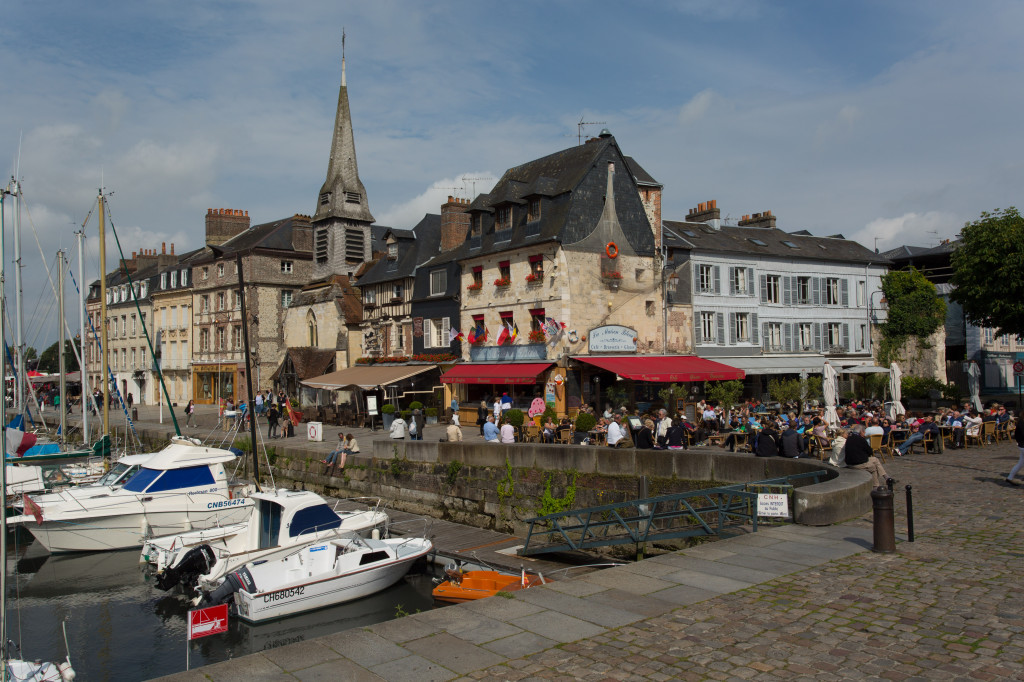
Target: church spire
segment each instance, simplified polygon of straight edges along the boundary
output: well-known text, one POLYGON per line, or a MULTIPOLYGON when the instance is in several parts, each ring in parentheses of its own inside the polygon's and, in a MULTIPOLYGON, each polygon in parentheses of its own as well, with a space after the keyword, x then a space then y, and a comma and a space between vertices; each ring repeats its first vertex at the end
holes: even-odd
POLYGON ((358 171, 346 81, 344 48, 345 34, 343 29, 342 46, 342 72, 332 145, 329 161, 326 180, 320 191, 313 222, 335 218, 372 223, 375 219, 370 212, 365 189, 358 175, 358 171))

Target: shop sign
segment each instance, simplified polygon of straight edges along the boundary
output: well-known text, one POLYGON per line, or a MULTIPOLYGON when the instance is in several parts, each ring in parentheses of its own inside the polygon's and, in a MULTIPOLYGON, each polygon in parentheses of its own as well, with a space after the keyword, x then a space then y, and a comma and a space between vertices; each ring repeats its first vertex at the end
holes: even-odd
POLYGON ((589 351, 593 353, 598 352, 636 352, 637 348, 636 344, 637 334, 636 330, 627 327, 616 325, 610 325, 592 329, 588 334, 589 351))

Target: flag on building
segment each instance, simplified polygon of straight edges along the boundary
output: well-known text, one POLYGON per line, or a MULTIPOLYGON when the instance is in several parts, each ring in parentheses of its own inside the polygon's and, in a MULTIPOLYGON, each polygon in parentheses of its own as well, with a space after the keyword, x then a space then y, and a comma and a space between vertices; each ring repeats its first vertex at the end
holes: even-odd
POLYGON ((511 342, 513 343, 517 340, 519 333, 517 324, 513 323, 511 331, 511 342))
POLYGON ((464 335, 453 327, 450 327, 450 344, 457 340, 461 341, 465 339, 464 335))
POLYGON ((468 339, 467 339, 470 344, 473 344, 477 342, 476 333, 476 328, 474 327, 470 329, 468 336, 468 339))
POLYGON ((509 327, 506 323, 502 323, 501 330, 497 340, 497 345, 503 345, 510 337, 509 327))

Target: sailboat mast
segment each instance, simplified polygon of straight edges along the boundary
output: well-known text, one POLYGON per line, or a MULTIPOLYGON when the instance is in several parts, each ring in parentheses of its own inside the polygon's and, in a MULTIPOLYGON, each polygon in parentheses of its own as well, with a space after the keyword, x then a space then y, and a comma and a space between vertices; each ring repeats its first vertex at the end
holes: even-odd
POLYGON ((239 292, 241 307, 243 343, 245 360, 247 389, 248 398, 247 409, 249 415, 253 465, 253 479, 257 490, 261 490, 259 482, 259 466, 257 442, 255 405, 253 385, 246 300, 242 258, 240 250, 236 255, 239 285, 239 292))
POLYGON ((20 215, 21 209, 21 193, 20 184, 16 177, 12 177, 9 190, 13 200, 12 210, 14 221, 15 278, 16 294, 16 350, 15 355, 17 382, 16 397, 19 414, 24 414, 27 403, 25 388, 27 380, 25 366, 25 348, 23 340, 23 305, 21 267, 21 245, 20 241, 21 225, 20 215))
POLYGON ((64 303, 65 260, 64 253, 61 249, 58 253, 58 304, 59 326, 58 349, 59 395, 59 405, 60 443, 66 442, 66 417, 67 413, 65 343, 65 308, 64 303))
POLYGON ((91 399, 91 394, 87 397, 86 390, 85 362, 87 339, 85 331, 85 316, 87 288, 83 276, 84 272, 84 228, 76 233, 78 244, 78 271, 79 293, 80 342, 79 352, 81 361, 80 365, 81 415, 82 433, 84 441, 84 445, 89 446, 90 436, 88 424, 88 414, 89 410, 87 402, 91 399))
POLYGON ((101 337, 101 371, 103 426, 101 436, 109 433, 109 404, 108 331, 106 293, 107 295, 106 275, 105 229, 104 224, 105 199, 101 187, 98 198, 99 249, 100 271, 100 315, 101 337))
MULTIPOLYGON (((6 358, 1 363, 3 379, 3 412, 4 418, 0 424, 0 456, 4 458, 3 466, 0 466, 0 488, 4 496, 4 503, 0 505, 0 557, 3 567, 0 571, 0 643, 6 648, 7 637, 6 584, 7 534, 6 519, 6 363, 6 358)), ((4 351, 6 347, 5 328, 6 301, 4 293, 5 252, 4 247, 4 218, 3 199, 9 193, 7 189, 0 191, 0 354, 5 355, 4 351)), ((6 661, 0 661, 0 680, 7 681, 7 668, 6 661)))

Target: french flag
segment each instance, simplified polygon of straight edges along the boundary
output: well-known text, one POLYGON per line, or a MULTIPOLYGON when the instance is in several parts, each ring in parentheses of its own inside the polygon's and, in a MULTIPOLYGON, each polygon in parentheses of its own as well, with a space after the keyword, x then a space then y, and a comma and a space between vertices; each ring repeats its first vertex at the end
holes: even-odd
POLYGON ((26 451, 36 444, 37 440, 37 436, 32 433, 27 433, 22 430, 8 427, 6 430, 6 451, 9 456, 18 457, 22 457, 26 451))

